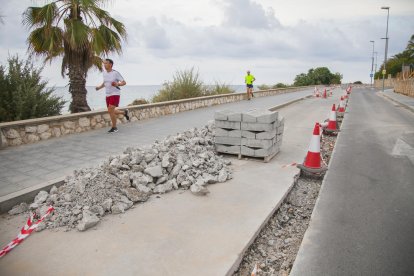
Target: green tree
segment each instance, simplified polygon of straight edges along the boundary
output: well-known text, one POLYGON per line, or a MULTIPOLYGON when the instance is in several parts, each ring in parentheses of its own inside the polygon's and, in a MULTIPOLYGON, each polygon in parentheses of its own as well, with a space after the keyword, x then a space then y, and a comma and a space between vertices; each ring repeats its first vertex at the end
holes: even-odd
MULTIPOLYGON (((414 36, 413 34, 408 42, 406 49, 402 52, 395 55, 389 59, 387 60, 386 67, 386 74, 385 78, 387 78, 389 73, 393 76, 391 77, 396 77, 397 73, 401 72, 402 70, 402 66, 404 65, 408 65, 412 67, 413 69, 414 65, 414 36)), ((382 72, 384 68, 384 64, 382 64, 378 72, 375 73, 375 78, 382 78, 382 72)))
POLYGON ((320 85, 339 84, 341 84, 342 75, 339 73, 332 74, 328 68, 326 67, 320 67, 313 69, 309 69, 307 74, 303 73, 300 74, 295 77, 294 84, 296 86, 320 85))
POLYGON ((54 88, 46 88, 47 82, 41 80, 41 73, 43 68, 38 68, 34 67, 33 63, 28 60, 24 62, 17 57, 8 57, 8 64, 7 68, 0 64, 0 122, 4 122, 27 119, 59 115, 65 103, 62 98, 52 95, 54 88))
POLYGON ((124 25, 110 16, 108 12, 100 8, 107 1, 103 0, 55 0, 41 7, 30 7, 23 13, 23 24, 32 30, 28 37, 29 53, 44 57, 45 61, 50 61, 57 57, 62 57, 61 73, 63 77, 67 74, 69 78, 69 91, 72 96, 72 101, 70 105, 70 111, 73 113, 81 112, 90 110, 86 97, 87 91, 85 87, 87 74, 88 70, 94 66, 101 70, 102 56, 115 52, 120 54, 122 50, 121 43, 121 39, 126 39, 126 31, 124 25))

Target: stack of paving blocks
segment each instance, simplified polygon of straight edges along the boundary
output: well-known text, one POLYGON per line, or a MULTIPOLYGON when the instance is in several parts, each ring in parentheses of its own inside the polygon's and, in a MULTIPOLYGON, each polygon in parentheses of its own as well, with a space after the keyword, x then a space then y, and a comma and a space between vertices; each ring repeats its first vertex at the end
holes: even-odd
POLYGON ((232 154, 236 154, 240 157, 243 156, 258 157, 263 158, 268 161, 279 152, 281 146, 284 126, 284 118, 278 118, 278 112, 272 112, 268 110, 259 109, 255 109, 242 113, 234 112, 229 110, 217 111, 215 114, 215 144, 217 152, 232 154))

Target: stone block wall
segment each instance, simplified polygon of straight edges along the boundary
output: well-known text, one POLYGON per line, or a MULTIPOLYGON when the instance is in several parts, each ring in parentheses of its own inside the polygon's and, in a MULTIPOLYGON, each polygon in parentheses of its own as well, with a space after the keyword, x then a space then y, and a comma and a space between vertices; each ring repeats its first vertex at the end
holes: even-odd
POLYGON ((279 118, 278 113, 279 112, 259 109, 255 109, 244 113, 239 113, 228 110, 218 111, 215 114, 215 143, 217 152, 232 154, 236 154, 240 157, 245 156, 265 158, 270 158, 279 152, 282 144, 282 139, 284 127, 284 118, 279 118))
MULTIPOLYGON (((16 121, 4 123, 0 123, 0 148, 33 143, 40 141, 102 128, 110 126, 110 117, 106 110, 100 110, 73 114, 56 116, 26 120, 16 121)), ((245 92, 203 97, 180 100, 151 104, 129 106, 130 116, 132 122, 185 111, 216 105, 244 100, 246 96, 245 92)), ((269 96, 309 89, 308 87, 294 87, 296 88, 274 89, 259 91, 254 92, 256 97, 269 96)), ((126 123, 126 118, 118 117, 118 124, 126 123)))
POLYGON ((414 79, 408 79, 406 80, 398 80, 395 82, 394 91, 397 93, 399 93, 407 96, 414 97, 414 79))

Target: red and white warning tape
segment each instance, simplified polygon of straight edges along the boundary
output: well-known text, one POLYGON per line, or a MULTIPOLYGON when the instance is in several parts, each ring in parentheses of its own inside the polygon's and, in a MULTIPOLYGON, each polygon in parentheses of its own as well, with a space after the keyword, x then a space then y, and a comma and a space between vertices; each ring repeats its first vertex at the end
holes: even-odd
POLYGON ((31 214, 26 224, 21 230, 17 237, 4 247, 0 252, 0 257, 2 257, 12 250, 13 248, 24 241, 24 239, 28 237, 38 226, 54 209, 51 205, 47 211, 40 219, 35 222, 33 222, 33 214, 31 214))
POLYGON ((296 166, 298 164, 295 162, 290 164, 284 165, 280 168, 284 168, 292 166, 296 166))

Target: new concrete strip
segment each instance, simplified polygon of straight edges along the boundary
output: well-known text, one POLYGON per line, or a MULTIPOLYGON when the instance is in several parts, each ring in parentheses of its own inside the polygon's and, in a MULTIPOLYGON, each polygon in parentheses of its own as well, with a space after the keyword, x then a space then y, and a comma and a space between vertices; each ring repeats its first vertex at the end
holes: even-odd
MULTIPOLYGON (((74 275, 78 274, 97 275, 222 275, 229 274, 235 269, 243 254, 271 215, 277 208, 292 185, 298 171, 295 167, 282 168, 282 166, 303 159, 306 153, 314 121, 322 121, 332 102, 313 99, 288 107, 281 112, 286 119, 283 147, 277 157, 268 163, 246 159, 239 160, 232 158, 234 170, 234 180, 209 186, 211 193, 205 197, 196 197, 186 190, 151 198, 147 203, 138 205, 124 214, 107 216, 96 229, 81 233, 75 231, 67 232, 55 232, 47 230, 33 235, 1 260, 0 275, 20 274, 41 275, 74 275), (305 115, 302 110, 308 110, 305 115)), ((10 218, 0 218, 0 244, 5 244, 15 237, 19 228, 27 218, 23 216, 17 216, 10 218)))

